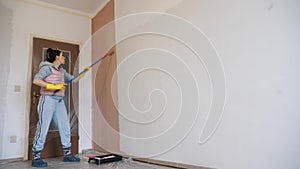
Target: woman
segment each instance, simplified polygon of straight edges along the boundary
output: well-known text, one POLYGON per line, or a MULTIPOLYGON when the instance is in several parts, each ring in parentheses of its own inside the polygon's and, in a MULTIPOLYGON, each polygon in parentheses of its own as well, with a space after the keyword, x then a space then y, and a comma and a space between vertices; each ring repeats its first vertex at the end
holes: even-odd
POLYGON ((44 145, 50 124, 53 116, 57 118, 58 127, 60 135, 64 155, 63 162, 79 162, 81 158, 78 158, 71 154, 71 144, 70 139, 71 135, 70 128, 70 122, 67 113, 66 107, 63 99, 64 95, 65 84, 65 80, 67 81, 73 78, 70 74, 65 71, 60 65, 65 64, 65 57, 63 56, 61 51, 49 48, 47 51, 47 57, 45 62, 41 62, 39 67, 40 69, 38 73, 34 77, 33 84, 40 86, 41 88, 40 92, 41 96, 39 100, 38 109, 39 119, 35 136, 32 149, 33 153, 33 157, 32 164, 33 167, 47 167, 48 164, 42 160, 40 154, 44 147, 44 145))

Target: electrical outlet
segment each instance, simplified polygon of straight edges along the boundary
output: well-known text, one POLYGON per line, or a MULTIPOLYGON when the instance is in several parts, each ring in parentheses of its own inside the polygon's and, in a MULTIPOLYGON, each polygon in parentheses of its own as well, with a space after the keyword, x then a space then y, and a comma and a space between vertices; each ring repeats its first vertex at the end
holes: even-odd
POLYGON ((17 141, 17 136, 16 135, 12 135, 11 137, 10 135, 10 143, 16 143, 17 141))

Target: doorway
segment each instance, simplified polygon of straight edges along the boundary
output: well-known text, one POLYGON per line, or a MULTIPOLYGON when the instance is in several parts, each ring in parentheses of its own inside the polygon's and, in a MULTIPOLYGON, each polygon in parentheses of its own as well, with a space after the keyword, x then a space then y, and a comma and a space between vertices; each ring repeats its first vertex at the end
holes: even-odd
MULTIPOLYGON (((78 74, 78 63, 77 61, 79 53, 79 45, 57 41, 33 37, 32 56, 32 61, 31 82, 33 81, 34 76, 39 70, 39 66, 40 62, 45 60, 45 55, 48 48, 58 49, 62 51, 64 56, 66 57, 66 64, 62 65, 65 70, 71 74, 78 74)), ((78 98, 78 84, 72 84, 67 87, 65 91, 65 95, 64 99, 70 120, 71 132, 72 153, 77 154, 78 152, 78 118, 75 110, 78 110, 78 104, 73 103, 73 98, 78 98)), ((35 134, 37 126, 38 119, 37 106, 39 101, 40 93, 40 87, 35 85, 31 84, 30 95, 30 107, 29 124, 28 147, 28 159, 32 159, 32 147, 35 134)), ((52 120, 47 136, 43 151, 42 152, 41 157, 44 158, 62 156, 63 152, 58 129, 57 128, 57 124, 55 120, 52 120)))

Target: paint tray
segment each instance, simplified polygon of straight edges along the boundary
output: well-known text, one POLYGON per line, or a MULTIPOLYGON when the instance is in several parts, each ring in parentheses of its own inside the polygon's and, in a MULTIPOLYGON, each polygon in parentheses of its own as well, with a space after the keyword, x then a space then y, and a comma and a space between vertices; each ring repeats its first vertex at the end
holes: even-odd
POLYGON ((108 155, 94 156, 88 156, 89 160, 88 159, 88 163, 93 163, 99 165, 105 163, 115 162, 120 161, 122 160, 122 156, 115 154, 106 154, 108 155))

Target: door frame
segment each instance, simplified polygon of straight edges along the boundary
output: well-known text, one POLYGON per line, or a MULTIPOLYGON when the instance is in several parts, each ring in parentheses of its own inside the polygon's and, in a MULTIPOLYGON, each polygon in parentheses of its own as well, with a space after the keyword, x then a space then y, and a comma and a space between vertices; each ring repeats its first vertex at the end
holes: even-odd
MULTIPOLYGON (((24 147, 23 160, 28 160, 28 151, 29 137, 28 139, 29 133, 29 127, 31 99, 31 90, 32 80, 31 82, 32 76, 32 65, 33 45, 33 40, 34 38, 38 38, 55 41, 77 45, 79 46, 79 51, 81 50, 82 46, 82 42, 69 40, 58 38, 41 35, 31 33, 30 36, 30 41, 28 63, 27 83, 26 106, 26 113, 25 117, 26 117, 25 121, 24 134, 24 147)), ((78 136, 80 137, 80 132, 78 132, 78 136)), ((78 91, 79 93, 81 92, 79 91, 78 91)), ((78 119, 79 121, 79 116, 78 119)))

